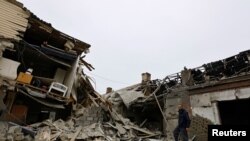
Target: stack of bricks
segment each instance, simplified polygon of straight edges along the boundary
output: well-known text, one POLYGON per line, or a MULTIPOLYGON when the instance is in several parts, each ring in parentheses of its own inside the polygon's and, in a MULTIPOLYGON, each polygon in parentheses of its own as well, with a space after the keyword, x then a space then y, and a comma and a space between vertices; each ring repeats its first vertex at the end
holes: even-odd
POLYGON ((196 140, 201 141, 207 141, 208 130, 208 126, 206 125, 211 125, 212 123, 211 121, 198 115, 197 115, 191 118, 191 124, 189 132, 189 136, 192 137, 195 135, 196 136, 196 140))
POLYGON ((90 125, 94 123, 102 122, 103 120, 103 111, 101 107, 97 107, 93 105, 91 107, 87 108, 86 107, 83 111, 83 115, 78 118, 77 117, 76 124, 77 124, 81 126, 86 126, 90 125))

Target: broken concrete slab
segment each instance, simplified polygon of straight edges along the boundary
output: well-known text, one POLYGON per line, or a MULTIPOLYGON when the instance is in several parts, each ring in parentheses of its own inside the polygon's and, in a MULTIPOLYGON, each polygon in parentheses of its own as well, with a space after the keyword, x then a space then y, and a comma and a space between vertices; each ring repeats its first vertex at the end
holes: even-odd
POLYGON ((132 86, 127 88, 122 89, 113 93, 111 93, 111 98, 115 100, 113 101, 116 102, 120 101, 120 98, 121 98, 123 102, 126 106, 128 109, 132 103, 139 98, 143 98, 144 96, 143 92, 141 91, 135 91, 141 86, 137 84, 137 85, 132 86), (117 97, 112 97, 112 95, 118 95, 121 97, 119 98, 120 97, 115 96, 117 97))

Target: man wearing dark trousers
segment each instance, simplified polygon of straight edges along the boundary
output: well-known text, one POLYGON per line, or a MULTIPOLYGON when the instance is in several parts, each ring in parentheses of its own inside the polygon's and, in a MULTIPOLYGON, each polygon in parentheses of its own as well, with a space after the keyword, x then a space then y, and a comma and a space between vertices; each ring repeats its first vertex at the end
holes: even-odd
POLYGON ((178 125, 175 129, 173 133, 174 135, 175 141, 178 141, 179 138, 183 140, 181 141, 188 141, 188 135, 187 131, 190 125, 191 121, 189 117, 188 113, 183 107, 183 105, 178 105, 179 118, 178 119, 178 125))

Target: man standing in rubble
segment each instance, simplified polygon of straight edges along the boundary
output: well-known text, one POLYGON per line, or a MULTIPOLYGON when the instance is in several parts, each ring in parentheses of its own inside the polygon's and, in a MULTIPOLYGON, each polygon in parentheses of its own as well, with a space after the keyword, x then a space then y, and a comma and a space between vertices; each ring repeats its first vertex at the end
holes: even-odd
POLYGON ((178 119, 178 125, 175 129, 173 133, 174 135, 175 141, 179 141, 179 138, 183 140, 184 141, 188 141, 188 135, 187 131, 190 125, 191 121, 189 117, 188 112, 184 109, 182 104, 178 105, 179 118, 178 119))

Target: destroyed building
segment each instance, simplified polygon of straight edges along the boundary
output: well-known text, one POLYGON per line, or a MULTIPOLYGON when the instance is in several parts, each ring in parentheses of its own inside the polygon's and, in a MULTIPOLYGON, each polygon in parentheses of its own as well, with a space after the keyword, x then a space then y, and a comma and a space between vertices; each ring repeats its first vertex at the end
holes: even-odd
POLYGON ((151 74, 147 73, 142 73, 142 82, 113 92, 110 87, 104 96, 99 95, 92 86, 89 77, 82 71, 86 68, 90 70, 94 69, 91 65, 84 60, 85 54, 89 52, 90 45, 66 34, 56 29, 50 24, 42 20, 26 8, 20 3, 14 0, 0 0, 0 122, 0 140, 105 140, 165 140, 169 141, 173 140, 173 136, 172 132, 177 124, 177 105, 181 103, 184 104, 185 108, 189 113, 192 121, 189 133, 190 139, 200 141, 207 140, 207 124, 249 124, 250 116, 242 110, 249 107, 250 89, 250 50, 244 51, 236 55, 217 61, 205 64, 199 67, 191 69, 185 68, 181 72, 166 76, 164 79, 151 80, 151 74))
POLYGON ((1 111, 7 110, 9 112, 1 112, 1 120, 9 120, 19 122, 32 123, 46 119, 50 117, 54 119, 63 118, 70 114, 72 103, 76 102, 80 103, 84 100, 85 90, 91 91, 92 88, 83 88, 83 86, 89 87, 84 83, 90 83, 84 78, 84 74, 81 67, 86 66, 91 69, 91 65, 84 61, 82 55, 88 52, 90 45, 72 37, 53 28, 50 24, 43 21, 37 17, 31 12, 23 7, 20 3, 14 1, 0 0, 0 11, 1 15, 0 22, 0 63, 1 111))
POLYGON ((142 82, 138 84, 127 87, 123 89, 107 93, 105 96, 114 106, 116 110, 124 116, 128 118, 142 127, 146 127, 150 130, 156 130, 161 131, 167 141, 174 140, 173 136, 173 132, 178 122, 178 105, 182 103, 187 111, 188 111, 191 118, 191 126, 189 132, 189 138, 192 140, 203 141, 207 141, 207 125, 220 124, 225 125, 229 124, 238 125, 250 125, 249 115, 245 110, 250 107, 250 50, 248 50, 239 53, 239 54, 217 61, 205 64, 199 67, 191 69, 184 68, 181 72, 166 76, 163 80, 151 80, 151 75, 148 73, 142 73, 142 82))
POLYGON ((94 69, 91 65, 84 60, 85 54, 89 52, 90 45, 58 30, 54 28, 51 24, 44 21, 39 18, 20 3, 15 0, 0 0, 0 98, 0 140, 38 140, 42 141, 57 140, 69 141, 78 140, 145 140, 151 138, 161 138, 161 132, 144 128, 124 117, 113 109, 113 105, 96 92, 92 86, 89 77, 82 71, 86 68, 90 70, 94 69))

